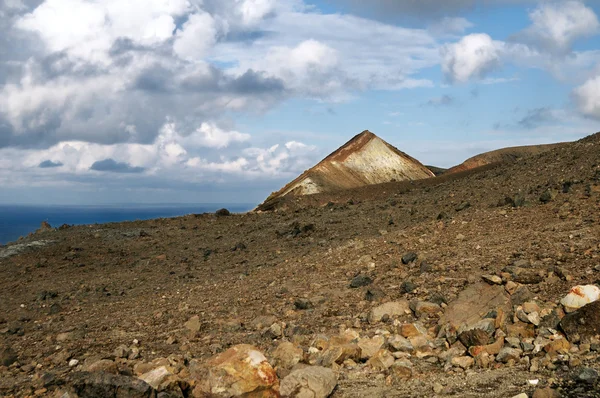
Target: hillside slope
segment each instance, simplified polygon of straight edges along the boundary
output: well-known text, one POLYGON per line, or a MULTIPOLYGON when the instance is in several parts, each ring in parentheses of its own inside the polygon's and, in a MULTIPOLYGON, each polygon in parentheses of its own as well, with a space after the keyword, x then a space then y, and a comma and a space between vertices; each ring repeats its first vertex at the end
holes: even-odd
POLYGON ((299 196, 338 191, 394 181, 401 181, 416 180, 433 177, 433 173, 418 161, 384 141, 369 131, 363 131, 310 169, 305 172, 278 191, 270 195, 260 209, 268 208, 271 203, 287 196, 299 196))
MULTIPOLYGON (((322 365, 339 374, 332 397, 419 397, 442 396, 504 398, 548 387, 565 397, 596 397, 600 386, 595 372, 600 369, 600 338, 569 334, 561 327, 565 314, 560 301, 575 285, 597 284, 600 276, 600 138, 599 134, 513 162, 489 165, 464 172, 419 181, 389 183, 348 190, 285 198, 270 212, 220 216, 213 214, 47 230, 0 249, 0 396, 58 396, 100 365, 131 383, 142 371, 162 366, 180 382, 168 384, 179 396, 192 397, 194 388, 206 381, 195 372, 213 356, 241 343, 254 345, 276 367, 277 377, 284 381, 292 367, 322 365), (462 314, 474 316, 484 326, 483 332, 461 333, 448 322, 464 319, 462 314), (296 365, 285 364, 280 357, 284 341, 292 345, 296 365), (501 301, 499 307, 488 308, 490 291, 501 301), (475 303, 463 303, 476 287, 475 303), (373 316, 384 303, 388 310, 373 316)), ((578 325, 596 325, 593 316, 578 325)))
POLYGON ((479 167, 495 163, 510 162, 522 158, 546 152, 556 147, 564 145, 564 143, 559 143, 555 144, 535 145, 526 146, 509 147, 483 153, 470 158, 466 160, 462 163, 447 170, 444 173, 450 174, 473 169, 479 167))

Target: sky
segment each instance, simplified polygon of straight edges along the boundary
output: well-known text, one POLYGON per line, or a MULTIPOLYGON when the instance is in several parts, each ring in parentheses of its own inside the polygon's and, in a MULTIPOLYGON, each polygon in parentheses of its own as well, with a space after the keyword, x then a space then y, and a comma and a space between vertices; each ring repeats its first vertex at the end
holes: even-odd
POLYGON ((572 141, 600 130, 600 1, 470 0, 278 0, 0 0, 0 203, 55 204, 150 203, 257 203, 363 130, 369 130, 425 164, 449 168, 478 153, 509 146, 572 141))

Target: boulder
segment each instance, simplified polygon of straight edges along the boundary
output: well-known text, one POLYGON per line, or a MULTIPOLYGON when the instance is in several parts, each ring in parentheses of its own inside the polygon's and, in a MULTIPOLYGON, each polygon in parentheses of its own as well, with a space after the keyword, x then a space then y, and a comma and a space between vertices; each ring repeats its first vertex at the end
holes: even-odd
POLYGON ((561 300, 561 304, 565 307, 565 311, 568 313, 572 312, 588 304, 596 301, 600 299, 600 288, 594 285, 581 285, 573 287, 565 297, 561 300))
POLYGON ((392 302, 388 302, 373 308, 370 312, 368 316, 368 320, 370 324, 376 323, 381 321, 385 314, 391 317, 404 315, 410 310, 408 301, 404 300, 400 301, 392 302))
POLYGON ((15 362, 16 362, 18 357, 16 353, 11 348, 7 346, 0 349, 0 366, 5 366, 7 367, 11 365, 15 362))
POLYGON ((600 301, 596 301, 582 307, 578 310, 564 316, 560 322, 559 326, 569 339, 572 340, 578 334, 580 338, 590 338, 600 334, 600 301))
POLYGON ((382 336, 375 336, 371 338, 366 337, 361 339, 357 343, 361 350, 361 359, 368 359, 375 355, 378 351, 384 347, 385 343, 385 338, 382 336))
POLYGON ((112 374, 103 372, 78 372, 73 375, 71 379, 71 383, 76 396, 90 398, 120 398, 124 397, 133 398, 156 398, 156 391, 148 384, 138 378, 112 374))
POLYGON ((395 360, 394 356, 387 350, 381 349, 374 354, 368 361, 367 364, 373 369, 380 372, 384 372, 388 369, 394 364, 395 360))
POLYGON ((466 289, 459 294, 458 298, 449 304, 439 322, 442 327, 449 324, 457 329, 464 330, 470 330, 481 320, 482 316, 492 311, 501 309, 506 313, 511 312, 511 307, 510 298, 502 286, 488 284, 484 282, 478 282, 466 288, 466 289))
POLYGON ((236 397, 252 393, 263 396, 276 396, 279 385, 279 381, 274 370, 265 357, 258 349, 250 345, 243 344, 232 347, 226 351, 212 358, 204 365, 192 371, 197 383, 194 393, 197 396, 207 395, 217 397, 236 397))
POLYGON ((272 354, 274 366, 285 369, 290 369, 303 360, 304 354, 303 350, 290 342, 282 342, 272 354))
POLYGON ((89 372, 101 372, 114 374, 118 374, 118 370, 115 362, 111 360, 106 359, 102 359, 85 365, 83 370, 89 372))
POLYGON ((280 391, 282 397, 299 398, 326 398, 332 393, 337 384, 337 375, 329 368, 312 366, 296 370, 292 372, 282 380, 280 391))

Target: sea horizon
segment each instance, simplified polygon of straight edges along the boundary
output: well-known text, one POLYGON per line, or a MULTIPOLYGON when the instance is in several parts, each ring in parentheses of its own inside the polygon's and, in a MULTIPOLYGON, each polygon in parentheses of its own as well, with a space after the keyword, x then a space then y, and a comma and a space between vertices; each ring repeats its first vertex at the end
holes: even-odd
POLYGON ((226 208, 234 213, 241 213, 249 211, 257 204, 238 203, 109 203, 107 204, 49 204, 45 205, 27 204, 0 204, 0 244, 5 244, 16 241, 21 237, 26 236, 38 229, 43 221, 47 222, 53 227, 58 227, 64 224, 73 225, 88 225, 151 219, 160 218, 169 218, 183 216, 187 214, 197 214, 213 212, 221 208, 226 208))

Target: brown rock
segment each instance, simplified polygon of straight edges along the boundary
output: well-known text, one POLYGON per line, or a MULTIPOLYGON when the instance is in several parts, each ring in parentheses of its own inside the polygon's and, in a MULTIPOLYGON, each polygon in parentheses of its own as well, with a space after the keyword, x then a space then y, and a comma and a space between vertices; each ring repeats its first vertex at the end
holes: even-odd
POLYGON ((275 372, 263 354, 251 345, 242 344, 234 346, 209 360, 205 365, 193 370, 193 375, 198 383, 193 393, 197 396, 202 396, 201 394, 211 395, 217 397, 233 397, 251 393, 263 396, 277 396, 279 382, 275 372))
POLYGON ((596 301, 582 307, 576 311, 564 316, 560 322, 560 327, 571 341, 577 334, 582 338, 590 338, 600 334, 600 301, 596 301))
POLYGON ((281 342, 273 353, 273 362, 274 366, 279 367, 285 369, 290 369, 303 360, 304 354, 303 350, 290 342, 281 342))
POLYGON ((404 300, 393 302, 388 302, 381 305, 373 308, 370 312, 368 318, 369 323, 373 324, 381 321, 385 315, 391 317, 395 317, 405 315, 410 309, 408 301, 404 300))
POLYGON ((327 398, 333 391, 337 384, 337 375, 330 369, 322 367, 307 367, 292 372, 281 381, 281 395, 284 397, 307 398, 327 398))
POLYGON ((388 369, 394 364, 395 360, 394 356, 387 350, 381 349, 374 354, 368 361, 367 364, 372 368, 377 371, 382 372, 388 369))
POLYGON ((518 283, 525 284, 537 284, 543 281, 544 279, 540 270, 530 269, 516 268, 513 273, 513 280, 518 283))
POLYGON ((461 357, 456 357, 452 358, 452 362, 451 360, 452 365, 459 367, 466 370, 466 369, 471 368, 474 364, 474 360, 472 357, 468 356, 459 356, 461 357))
POLYGON ((548 353, 557 352, 566 353, 568 352, 570 348, 570 344, 567 339, 560 338, 560 339, 555 340, 545 346, 544 345, 544 350, 548 353))
POLYGON ((397 360, 390 368, 389 370, 392 377, 398 380, 404 380, 412 378, 412 364, 407 360, 397 360))
POLYGON ((478 346, 482 346, 487 345, 490 341, 490 335, 485 331, 481 329, 472 329, 460 333, 458 337, 461 342, 465 347, 478 346))
POLYGON ((184 328, 185 327, 189 333, 189 334, 194 336, 200 331, 201 325, 199 316, 193 316, 184 324, 184 328))
POLYGON ((111 360, 105 359, 93 362, 88 365, 84 365, 83 370, 89 372, 102 372, 114 374, 118 374, 118 370, 115 362, 111 360))
POLYGON ((441 308, 439 304, 428 302, 421 301, 416 303, 414 310, 416 317, 420 317, 424 315, 431 315, 436 314, 441 311, 441 308))
POLYGON ((482 353, 486 353, 490 355, 497 355, 504 346, 504 338, 500 336, 494 343, 486 345, 481 346, 474 346, 469 348, 469 353, 474 357, 479 355, 482 353))
POLYGON ((511 311, 510 298, 502 286, 490 285, 484 282, 478 282, 471 285, 461 292, 456 300, 450 303, 444 314, 441 318, 439 324, 442 325, 450 324, 458 329, 463 326, 462 330, 472 329, 472 326, 479 322, 483 316, 493 310, 501 309, 506 312, 511 311))
POLYGON ((384 347, 385 343, 385 338, 382 336, 375 336, 372 338, 363 338, 359 340, 357 344, 361 351, 361 359, 365 360, 370 358, 375 355, 378 351, 384 347))
POLYGON ((511 324, 507 325, 507 335, 510 337, 531 338, 535 338, 535 329, 533 324, 528 324, 521 322, 516 322, 515 324, 511 324))
POLYGON ((18 357, 16 353, 9 347, 5 347, 0 350, 0 365, 8 367, 9 366, 16 362, 18 357))
POLYGON ((425 335, 427 334, 427 331, 421 324, 417 323, 413 323, 411 324, 404 324, 400 326, 400 333, 402 337, 409 338, 425 335))
POLYGON ((549 387, 545 387, 547 388, 540 388, 536 389, 532 397, 533 398, 560 398, 560 395, 561 396, 559 392, 549 387))

